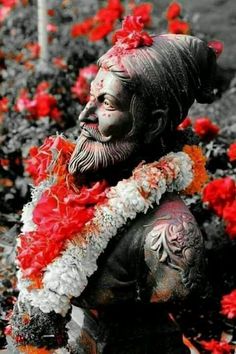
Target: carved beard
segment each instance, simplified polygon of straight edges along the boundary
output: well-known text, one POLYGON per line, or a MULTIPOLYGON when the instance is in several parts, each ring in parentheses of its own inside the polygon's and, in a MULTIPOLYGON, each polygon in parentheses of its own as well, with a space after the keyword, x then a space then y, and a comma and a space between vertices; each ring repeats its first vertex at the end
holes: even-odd
POLYGON ((136 148, 136 144, 130 140, 126 139, 119 140, 113 141, 105 141, 107 137, 103 137, 98 130, 90 129, 84 132, 83 131, 77 141, 77 143, 74 151, 69 162, 68 170, 72 174, 76 172, 83 173, 96 171, 104 169, 108 167, 116 165, 128 159, 135 150, 136 148))

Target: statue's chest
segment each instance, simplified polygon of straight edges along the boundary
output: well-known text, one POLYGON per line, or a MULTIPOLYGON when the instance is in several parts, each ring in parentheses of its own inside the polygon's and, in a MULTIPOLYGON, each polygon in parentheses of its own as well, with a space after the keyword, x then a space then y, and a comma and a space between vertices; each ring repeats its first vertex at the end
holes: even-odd
POLYGON ((146 215, 140 215, 134 220, 127 223, 119 232, 115 238, 111 240, 107 248, 98 260, 98 269, 89 280, 88 285, 80 297, 78 304, 83 307, 95 307, 100 305, 115 304, 132 301, 136 301, 139 297, 141 283, 144 283, 147 275, 147 267, 144 258, 144 245, 146 235, 152 226, 154 217, 154 210, 146 215))

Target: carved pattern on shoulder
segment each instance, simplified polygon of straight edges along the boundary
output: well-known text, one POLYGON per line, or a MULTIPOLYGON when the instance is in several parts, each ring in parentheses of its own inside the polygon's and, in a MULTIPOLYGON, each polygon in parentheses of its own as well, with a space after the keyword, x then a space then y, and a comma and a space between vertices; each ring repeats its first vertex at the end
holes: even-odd
POLYGON ((155 271, 160 263, 165 264, 174 269, 180 272, 184 285, 188 288, 195 287, 200 280, 203 256, 203 240, 200 231, 194 218, 190 212, 177 212, 175 211, 156 219, 154 228, 149 233, 146 237, 145 246, 145 260, 151 270, 155 271))

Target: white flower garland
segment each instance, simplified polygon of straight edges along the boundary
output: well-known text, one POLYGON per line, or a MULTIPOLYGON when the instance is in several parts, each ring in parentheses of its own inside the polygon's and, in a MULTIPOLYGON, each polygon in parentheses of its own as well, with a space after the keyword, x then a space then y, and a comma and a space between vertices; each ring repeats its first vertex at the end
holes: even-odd
MULTIPOLYGON (((194 178, 192 169, 193 163, 189 156, 183 152, 170 153, 162 158, 157 162, 138 166, 134 171, 132 176, 128 179, 120 181, 116 186, 111 188, 108 193, 108 201, 104 204, 96 207, 93 219, 86 224, 81 232, 85 236, 86 242, 82 246, 76 242, 76 238, 67 242, 65 251, 50 264, 46 267, 43 278, 43 288, 28 290, 30 281, 23 278, 21 271, 18 272, 18 286, 20 291, 19 300, 40 308, 45 313, 52 311, 65 316, 70 308, 70 301, 72 297, 78 297, 86 287, 89 277, 97 270, 97 260, 100 255, 106 248, 110 239, 116 235, 119 228, 125 225, 128 220, 135 219, 138 213, 146 213, 148 209, 158 204, 163 194, 167 191, 180 191, 188 187, 194 178)), ((23 215, 24 230, 30 231, 34 229, 32 221, 32 212, 43 189, 41 184, 33 194, 33 198, 32 202, 28 204, 23 215)))

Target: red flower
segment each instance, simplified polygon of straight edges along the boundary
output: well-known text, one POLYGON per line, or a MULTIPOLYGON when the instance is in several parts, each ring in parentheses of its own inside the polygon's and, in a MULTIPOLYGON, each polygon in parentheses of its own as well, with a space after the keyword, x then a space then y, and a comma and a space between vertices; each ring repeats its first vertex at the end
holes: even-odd
POLYGON ((107 8, 110 10, 116 11, 117 13, 117 19, 121 17, 123 13, 124 9, 122 5, 120 0, 108 0, 108 3, 107 8))
POLYGON ((84 22, 74 24, 71 28, 71 35, 73 38, 88 34, 88 33, 92 28, 94 23, 94 19, 93 18, 89 18, 83 21, 84 22))
POLYGON ((60 69, 65 70, 68 68, 68 67, 65 61, 62 57, 55 57, 52 59, 53 65, 54 65, 60 69))
POLYGON ((154 6, 150 3, 144 3, 139 5, 138 5, 133 8, 132 12, 133 16, 139 17, 139 15, 142 19, 142 23, 143 21, 144 26, 148 26, 150 25, 152 20, 151 18, 151 14, 153 7, 154 6))
POLYGON ((102 39, 106 36, 113 31, 113 23, 109 21, 108 22, 99 24, 99 25, 95 27, 89 32, 88 36, 89 40, 93 41, 97 41, 102 39))
POLYGON ((16 5, 17 1, 18 0, 1 0, 1 2, 2 6, 12 8, 16 5))
POLYGON ((31 59, 37 59, 39 57, 40 51, 40 45, 37 43, 28 43, 26 46, 26 47, 29 51, 31 55, 31 59))
POLYGON ((180 16, 181 12, 181 5, 177 2, 175 1, 173 2, 169 5, 167 9, 166 16, 167 21, 173 20, 180 16))
POLYGON ((87 81, 84 77, 80 76, 79 76, 75 84, 71 89, 71 91, 79 100, 81 104, 85 104, 88 102, 89 98, 89 93, 90 87, 87 81))
POLYGON ((224 341, 220 341, 220 342, 213 339, 209 340, 211 341, 201 341, 201 344, 204 349, 208 351, 211 351, 212 354, 229 354, 231 353, 232 347, 231 345, 224 341))
POLYGON ((190 117, 186 117, 177 127, 177 130, 184 130, 192 125, 192 123, 190 117))
POLYGON ((218 133, 219 131, 219 127, 215 124, 207 117, 198 117, 194 123, 194 128, 195 132, 200 138, 208 141, 213 139, 218 133))
POLYGON ((30 100, 28 91, 26 89, 22 89, 17 99, 15 106, 15 110, 18 112, 22 112, 26 110, 29 110, 31 106, 35 104, 33 103, 32 105, 32 101, 30 100))
POLYGON ((3 122, 4 118, 4 112, 5 114, 8 110, 8 105, 9 101, 7 97, 2 97, 4 98, 0 99, 0 125, 3 122))
POLYGON ((227 149, 227 154, 229 158, 230 161, 235 161, 236 159, 236 142, 234 143, 233 143, 230 145, 228 151, 227 149))
POLYGON ((59 177, 63 177, 67 172, 67 168, 68 162, 73 151, 75 146, 75 144, 59 136, 56 137, 50 137, 46 138, 43 145, 39 147, 32 147, 29 152, 29 158, 25 161, 26 170, 32 178, 35 184, 38 185, 42 181, 46 179, 50 175, 55 175, 59 177), (49 170, 49 166, 52 168, 49 170))
POLYGON ((64 249, 65 242, 80 232, 85 223, 93 218, 95 205, 102 203, 106 199, 105 192, 107 185, 104 181, 98 182, 90 187, 82 187, 79 191, 77 186, 74 190, 72 182, 67 184, 64 179, 43 193, 33 212, 33 221, 37 226, 37 230, 33 232, 29 232, 21 235, 17 259, 25 277, 40 276, 46 266, 54 260, 64 249))
POLYGON ((80 70, 80 75, 82 76, 91 83, 91 82, 95 77, 99 69, 97 65, 95 64, 91 64, 81 69, 80 70))
POLYGON ((175 20, 171 20, 168 24, 168 31, 169 33, 178 34, 189 34, 190 32, 190 26, 187 22, 177 19, 173 19, 175 20))
POLYGON ((153 42, 153 40, 149 35, 149 34, 143 31, 144 23, 143 25, 141 17, 127 16, 124 20, 122 25, 122 29, 115 32, 113 39, 116 44, 120 45, 125 48, 127 49, 131 49, 143 46, 151 46, 153 42))
POLYGON ((47 15, 51 17, 55 15, 55 10, 53 9, 48 9, 47 13, 49 14, 47 15))
POLYGON ((29 97, 28 90, 22 89, 16 103, 15 107, 16 111, 22 112, 26 111, 30 114, 30 118, 35 119, 45 117, 49 117, 57 121, 61 119, 61 113, 57 107, 57 101, 55 97, 46 92, 50 86, 48 82, 44 81, 37 86, 35 94, 32 100, 29 97))
POLYGON ((223 211, 223 218, 226 223, 226 231, 229 235, 232 238, 236 238, 236 199, 231 203, 226 205, 223 211))
POLYGON ((0 23, 4 21, 7 17, 9 14, 11 10, 11 9, 12 8, 8 7, 2 6, 4 7, 0 7, 0 23))
POLYGON ((45 81, 41 81, 43 82, 39 83, 36 89, 36 93, 37 95, 42 94, 48 91, 48 90, 50 86, 49 82, 45 81))
POLYGON ((56 107, 57 103, 57 101, 53 96, 46 93, 44 94, 38 95, 36 98, 36 105, 33 110, 32 113, 33 113, 38 117, 43 117, 50 116, 50 112, 56 107))
POLYGON ((224 47, 223 43, 219 41, 209 41, 207 45, 208 45, 208 47, 212 48, 214 51, 217 58, 220 56, 223 51, 224 47))
POLYGON ((222 314, 227 316, 227 318, 231 319, 236 318, 236 289, 230 293, 226 295, 223 296, 221 302, 221 312, 222 314))
POLYGON ((107 23, 110 23, 112 26, 116 20, 120 18, 123 12, 123 6, 122 6, 120 1, 118 0, 109 0, 107 6, 100 9, 99 9, 94 17, 94 20, 98 22, 100 26, 104 24, 105 25, 107 25, 107 23))
POLYGON ((232 178, 228 177, 218 179, 214 180, 207 184, 203 191, 203 202, 208 204, 209 208, 213 209, 216 214, 221 217, 222 217, 224 210, 225 207, 233 202, 236 196, 236 187, 235 182, 232 178))

